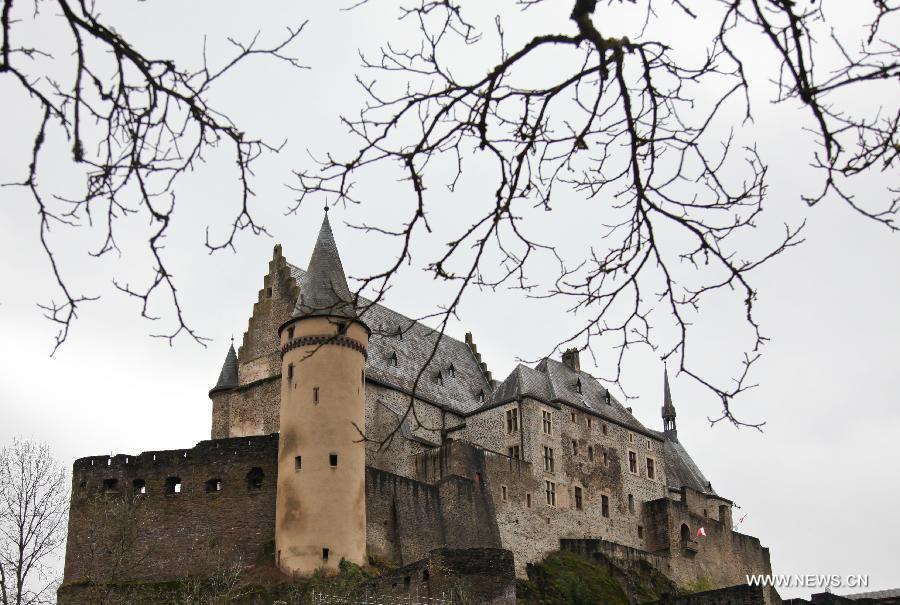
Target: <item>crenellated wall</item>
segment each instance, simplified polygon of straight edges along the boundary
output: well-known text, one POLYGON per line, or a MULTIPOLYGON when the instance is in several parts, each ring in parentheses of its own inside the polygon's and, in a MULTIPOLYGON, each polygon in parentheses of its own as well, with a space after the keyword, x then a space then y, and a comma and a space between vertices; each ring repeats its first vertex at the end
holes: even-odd
POLYGON ((81 458, 74 463, 72 495, 65 566, 65 584, 130 580, 166 580, 194 574, 213 574, 236 561, 249 565, 271 557, 271 544, 274 538, 275 487, 278 435, 201 442, 196 447, 184 450, 145 452, 136 456, 124 455, 81 458))

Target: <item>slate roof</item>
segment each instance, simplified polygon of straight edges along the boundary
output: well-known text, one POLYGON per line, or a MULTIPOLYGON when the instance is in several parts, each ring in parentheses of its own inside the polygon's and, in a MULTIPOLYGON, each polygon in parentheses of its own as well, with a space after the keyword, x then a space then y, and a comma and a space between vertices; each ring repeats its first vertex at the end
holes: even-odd
POLYGON ((308 270, 299 282, 300 292, 292 317, 321 316, 356 318, 356 312, 337 248, 326 212, 308 266, 308 270))
MULTIPOLYGON (((367 377, 409 393, 415 389, 417 397, 447 408, 462 415, 469 413, 480 407, 479 395, 483 390, 485 401, 490 400, 492 388, 468 345, 445 334, 441 336, 437 331, 387 308, 360 298, 361 319, 371 330, 366 367, 367 377), (434 350, 434 355, 416 385, 417 375, 434 350), (396 365, 392 364, 392 356, 396 356, 396 365), (442 378, 438 379, 438 372, 442 372, 442 378)), ((300 286, 302 297, 304 285, 309 283, 305 278, 308 272, 289 264, 291 275, 300 286)))
POLYGON ((238 376, 238 361, 233 342, 227 354, 220 373, 217 383, 210 392, 211 393, 221 389, 225 389, 237 387, 239 383, 238 376))
POLYGON ((680 487, 685 486, 703 493, 715 494, 711 484, 706 478, 692 459, 684 447, 679 441, 672 439, 665 439, 663 448, 665 472, 669 486, 680 487))

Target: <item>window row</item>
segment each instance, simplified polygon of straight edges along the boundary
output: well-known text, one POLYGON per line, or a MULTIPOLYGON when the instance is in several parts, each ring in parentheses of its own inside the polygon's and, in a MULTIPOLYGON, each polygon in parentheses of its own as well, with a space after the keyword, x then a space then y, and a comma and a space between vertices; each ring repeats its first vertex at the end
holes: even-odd
MULTIPOLYGON (((265 475, 261 468, 255 467, 246 474, 245 485, 248 490, 253 491, 262 489, 265 479, 265 475)), ((181 478, 177 476, 170 476, 165 479, 163 492, 167 495, 176 495, 183 493, 183 483, 181 478)), ((134 495, 148 495, 148 486, 145 479, 137 478, 132 481, 131 490, 134 495)), ((224 484, 220 478, 212 477, 205 482, 205 493, 214 493, 221 492, 224 484)), ((107 493, 118 493, 120 489, 119 480, 115 478, 108 478, 103 481, 103 491, 107 493)), ((85 487, 86 483, 82 482, 81 487, 85 487)))

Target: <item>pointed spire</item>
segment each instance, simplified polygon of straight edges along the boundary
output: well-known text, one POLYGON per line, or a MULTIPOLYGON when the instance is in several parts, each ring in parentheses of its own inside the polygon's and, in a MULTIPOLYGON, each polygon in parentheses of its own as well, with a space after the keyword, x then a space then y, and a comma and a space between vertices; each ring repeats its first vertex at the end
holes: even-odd
POLYGON ((239 383, 238 374, 238 359, 234 347, 232 338, 232 343, 227 354, 220 373, 217 383, 210 392, 210 394, 219 390, 223 390, 237 387, 239 383))
POLYGON ((662 408, 662 416, 664 423, 664 431, 667 437, 671 437, 677 441, 676 425, 675 423, 676 411, 672 401, 667 368, 664 371, 664 404, 662 408))
POLYGON ((300 285, 300 293, 293 314, 293 318, 312 316, 333 316, 353 319, 357 317, 353 300, 346 279, 338 251, 326 212, 307 270, 300 285))

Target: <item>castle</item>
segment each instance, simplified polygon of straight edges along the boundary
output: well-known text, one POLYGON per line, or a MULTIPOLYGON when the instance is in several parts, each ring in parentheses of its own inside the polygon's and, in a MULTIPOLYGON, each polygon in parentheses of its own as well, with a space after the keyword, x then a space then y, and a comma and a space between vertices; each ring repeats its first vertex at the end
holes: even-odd
POLYGON ((675 409, 666 376, 661 431, 646 428, 595 379, 580 370, 578 351, 568 350, 559 361, 546 358, 534 367, 519 365, 502 381, 494 380, 469 333, 462 343, 385 307, 352 297, 326 213, 306 271, 288 263, 277 245, 238 353, 231 346, 213 390, 211 439, 185 450, 84 458, 74 462, 72 500, 61 604, 88 603, 83 588, 91 584, 170 580, 187 574, 202 575, 236 562, 273 565, 289 576, 337 566, 342 559, 362 564, 371 558, 409 566, 440 548, 511 554, 510 572, 523 577, 527 565, 562 547, 649 563, 683 586, 702 580, 713 588, 745 584, 745 574, 771 572, 768 550, 756 539, 733 530, 732 502, 716 492, 677 438, 675 409))

